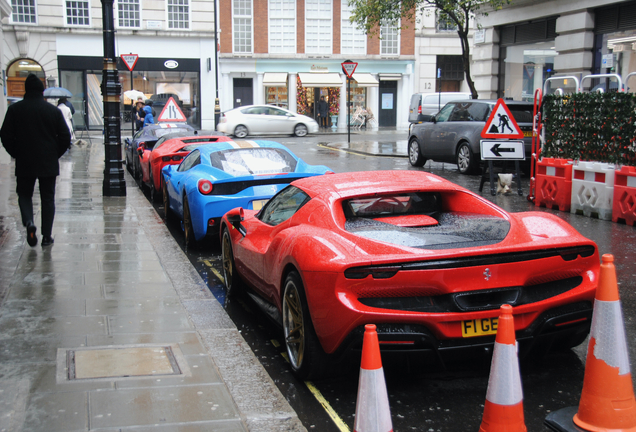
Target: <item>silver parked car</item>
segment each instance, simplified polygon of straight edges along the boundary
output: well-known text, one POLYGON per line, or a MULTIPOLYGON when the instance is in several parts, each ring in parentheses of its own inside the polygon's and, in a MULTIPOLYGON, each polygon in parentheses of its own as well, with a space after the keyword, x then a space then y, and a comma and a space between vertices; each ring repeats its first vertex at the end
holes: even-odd
POLYGON ((250 105, 240 107, 224 112, 221 116, 217 129, 220 131, 238 138, 243 138, 249 135, 292 134, 300 137, 305 136, 309 133, 316 133, 319 129, 318 123, 313 119, 307 116, 298 114, 285 109, 274 106, 266 105, 250 105))
MULTIPOLYGON (((480 149, 481 133, 489 116, 497 101, 493 100, 461 100, 449 102, 435 116, 424 116, 422 123, 412 125, 409 136, 408 146, 409 158, 411 166, 422 167, 428 159, 436 161, 456 163, 461 174, 471 174, 477 172, 481 163, 480 149)), ((506 101, 507 106, 524 135, 526 162, 530 162, 532 131, 533 105, 528 102, 506 101)))

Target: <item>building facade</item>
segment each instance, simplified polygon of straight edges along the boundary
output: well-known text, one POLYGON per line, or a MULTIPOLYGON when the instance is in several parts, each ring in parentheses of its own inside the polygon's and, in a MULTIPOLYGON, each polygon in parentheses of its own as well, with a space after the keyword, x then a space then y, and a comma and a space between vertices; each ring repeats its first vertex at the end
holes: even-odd
MULTIPOLYGON (((487 11, 488 15, 478 14, 476 19, 481 28, 479 37, 474 38, 472 70, 480 98, 493 98, 500 97, 517 100, 533 100, 536 89, 542 89, 547 79, 553 77, 548 83, 547 92, 551 93, 560 88, 565 92, 574 91, 576 79, 586 89, 614 90, 620 85, 616 78, 604 79, 583 78, 591 74, 615 74, 626 80, 629 74, 636 71, 636 1, 588 0, 561 0, 557 1, 516 0, 499 11, 487 11), (556 79, 557 76, 570 77, 556 79)), ((636 75, 632 75, 627 82, 622 82, 622 89, 632 91, 636 90, 636 75)))
MULTIPOLYGON (((214 129, 215 64, 213 60, 215 45, 213 26, 214 20, 214 3, 206 0, 114 0, 115 42, 117 55, 133 53, 140 56, 131 74, 122 60, 118 61, 119 76, 123 91, 134 89, 143 92, 147 98, 159 100, 166 94, 172 94, 190 123, 197 127, 214 129)), ((102 2, 95 0, 11 0, 12 14, 3 20, 2 66, 4 70, 7 96, 21 97, 24 92, 24 81, 29 72, 35 73, 45 80, 48 87, 56 85, 64 87, 73 93, 71 101, 76 108, 73 120, 76 128, 102 129, 103 124, 102 97, 100 88, 103 63, 102 2)), ((122 96, 122 118, 129 121, 131 100, 122 96)))
POLYGON ((358 63, 351 85, 351 110, 364 109, 373 114, 380 127, 407 127, 408 102, 414 89, 415 41, 414 23, 386 24, 379 29, 379 34, 368 36, 349 22, 350 11, 347 0, 229 0, 220 2, 219 20, 221 32, 220 41, 219 79, 221 111, 244 105, 270 103, 314 117, 318 100, 323 95, 329 103, 332 127, 335 122, 341 130, 346 127, 346 77, 340 64, 347 59, 358 63))

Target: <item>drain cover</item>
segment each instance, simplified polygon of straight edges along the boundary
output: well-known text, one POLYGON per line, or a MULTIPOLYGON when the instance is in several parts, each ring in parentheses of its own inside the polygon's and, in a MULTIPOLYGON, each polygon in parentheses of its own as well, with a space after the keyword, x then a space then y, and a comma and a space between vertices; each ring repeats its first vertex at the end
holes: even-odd
POLYGON ((122 378, 149 377, 171 375, 181 375, 182 373, 171 346, 144 346, 142 347, 105 347, 69 350, 66 351, 66 363, 69 380, 108 378, 122 378))

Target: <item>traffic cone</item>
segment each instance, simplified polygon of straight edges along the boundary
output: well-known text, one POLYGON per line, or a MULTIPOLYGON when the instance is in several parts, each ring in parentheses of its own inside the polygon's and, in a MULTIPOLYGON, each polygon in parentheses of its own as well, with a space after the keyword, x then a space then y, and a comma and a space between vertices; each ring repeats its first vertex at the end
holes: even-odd
POLYGON ((571 407, 556 411, 547 417, 545 423, 555 430, 565 432, 583 431, 604 432, 636 432, 636 406, 629 361, 613 256, 608 254, 602 256, 602 263, 600 268, 599 283, 596 294, 586 361, 583 388, 578 409, 571 407))
POLYGON ((479 432, 527 432, 524 420, 523 399, 514 327, 514 321, 511 305, 503 304, 500 309, 501 313, 499 319, 494 349, 483 417, 479 432))
POLYGON ((359 381, 359 386, 356 405, 354 432, 393 432, 392 423, 385 381, 380 354, 379 343, 375 324, 366 324, 365 329, 362 351, 361 367, 359 381))

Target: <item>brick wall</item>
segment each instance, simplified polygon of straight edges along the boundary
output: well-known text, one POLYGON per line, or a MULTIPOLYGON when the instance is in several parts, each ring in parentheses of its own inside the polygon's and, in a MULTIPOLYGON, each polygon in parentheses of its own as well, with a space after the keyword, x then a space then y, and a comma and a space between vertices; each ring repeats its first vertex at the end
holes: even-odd
POLYGON ((305 0, 297 0, 297 15, 296 19, 297 31, 297 54, 305 54, 305 0))
POLYGON ((254 53, 259 54, 268 53, 268 43, 269 39, 268 34, 268 0, 253 0, 253 12, 254 32, 253 36, 254 42, 254 53))
POLYGON ((379 37, 380 31, 378 26, 375 26, 369 33, 367 37, 367 55, 379 55, 380 51, 380 41, 379 37))
POLYGON ((403 17, 401 21, 400 46, 400 55, 414 55, 415 29, 415 24, 414 19, 408 20, 403 17))
POLYGON ((337 0, 334 0, 333 5, 333 49, 333 54, 341 54, 341 1, 337 0))
POLYGON ((220 36, 219 38, 221 47, 220 50, 221 53, 232 53, 232 9, 231 11, 232 1, 221 1, 219 4, 219 24, 220 36))

